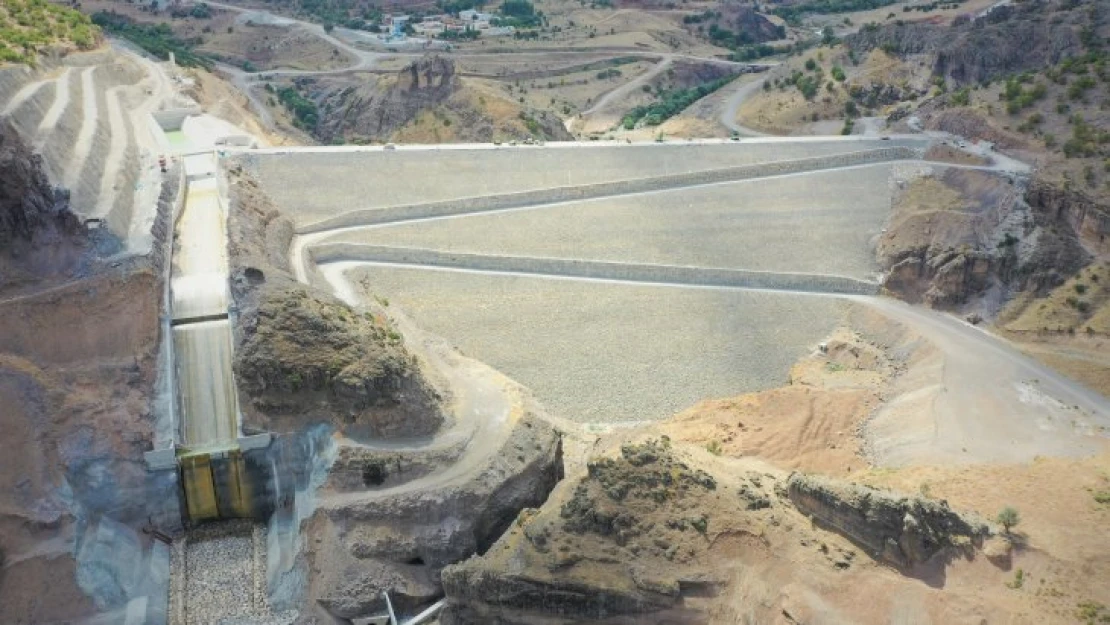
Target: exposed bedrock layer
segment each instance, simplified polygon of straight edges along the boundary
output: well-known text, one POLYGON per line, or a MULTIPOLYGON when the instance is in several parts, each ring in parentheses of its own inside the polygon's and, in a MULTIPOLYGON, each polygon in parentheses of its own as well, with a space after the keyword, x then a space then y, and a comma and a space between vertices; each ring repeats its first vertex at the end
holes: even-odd
POLYGON ((878 262, 886 271, 883 287, 905 300, 940 308, 959 308, 976 302, 991 291, 997 294, 986 306, 988 314, 1012 292, 1027 290, 1043 292, 1056 286, 1084 265, 1089 259, 1072 226, 1096 220, 1091 211, 1065 210, 1047 198, 1057 197, 1035 182, 1026 190, 1026 182, 987 172, 956 169, 930 170, 910 172, 895 194, 891 218, 877 245, 878 262))
POLYGON ((1067 189, 1036 179, 1030 183, 1025 195, 1026 201, 1038 212, 1052 219, 1066 221, 1083 237, 1104 245, 1110 236, 1110 205, 1100 204, 1087 194, 1075 189, 1067 189))
POLYGON ((422 373, 418 360, 406 349, 398 332, 385 316, 358 312, 321 289, 296 282, 290 273, 286 256, 292 234, 292 224, 277 212, 251 179, 232 173, 231 190, 232 211, 229 222, 233 296, 239 311, 236 328, 235 372, 242 399, 245 430, 294 432, 315 423, 328 423, 351 438, 423 436, 433 433, 445 422, 439 393, 422 373))
POLYGON ((571 138, 558 117, 549 111, 528 109, 507 98, 501 99, 476 89, 457 73, 454 61, 447 57, 431 54, 416 60, 392 76, 356 74, 296 79, 297 87, 315 101, 324 114, 310 132, 324 143, 345 140, 354 142, 398 140, 406 143, 421 142, 484 142, 499 138, 545 137, 554 140, 567 140, 571 138), (430 124, 423 117, 431 117, 435 122, 430 124))
POLYGON ((96 276, 67 287, 0 305, 0 429, 5 433, 5 451, 0 457, 0 548, 6 559, 0 580, 0 622, 64 622, 100 611, 123 610, 131 599, 147 596, 147 616, 159 613, 159 544, 140 531, 147 526, 169 534, 180 524, 175 473, 148 473, 142 454, 152 447, 154 423, 152 399, 159 332, 159 279, 150 269, 135 269, 96 276))
POLYGON ((443 596, 440 573, 445 566, 487 551, 524 509, 541 505, 562 475, 562 449, 558 433, 544 420, 527 411, 517 420, 509 437, 477 464, 455 480, 438 480, 436 475, 381 492, 343 493, 321 497, 319 510, 307 525, 307 560, 313 573, 309 597, 331 616, 352 618, 384 607, 381 592, 388 590, 394 606, 407 612, 443 596))
POLYGON ((0 287, 9 288, 48 277, 68 277, 78 271, 89 245, 80 221, 69 207, 69 192, 52 184, 46 173, 42 157, 33 153, 8 119, 0 119, 0 257, 0 287))
MULTIPOLYGON (((563 482, 540 509, 523 511, 509 531, 483 555, 443 569, 442 578, 448 601, 440 621, 445 625, 568 625, 572 623, 669 624, 728 622, 807 622, 806 612, 830 608, 826 600, 807 600, 840 585, 869 584, 875 574, 889 580, 886 562, 934 563, 957 552, 970 555, 987 528, 952 512, 944 504, 863 488, 838 480, 790 476, 752 459, 726 460, 664 438, 627 444, 591 459, 584 474, 563 482), (851 542, 872 552, 871 544, 885 548, 891 538, 896 545, 875 552, 879 565, 858 556, 851 542)), ((867 622, 848 612, 838 612, 845 622, 867 622)))
POLYGON ((975 20, 961 19, 950 25, 908 20, 889 23, 879 28, 864 29, 846 38, 847 45, 858 53, 865 53, 876 48, 888 49, 900 54, 933 55, 932 68, 934 74, 950 78, 961 84, 986 82, 1000 76, 1017 74, 1029 69, 1039 69, 1080 53, 1082 40, 1081 29, 1091 23, 1091 18, 1081 3, 1073 3, 1064 11, 1048 11, 1044 3, 1022 3, 996 6, 985 16, 975 20))
POLYGON ((946 503, 920 497, 907 497, 827 478, 793 474, 786 485, 790 500, 797 509, 824 526, 845 536, 863 548, 873 558, 906 569, 925 563, 945 548, 979 546, 990 533, 989 527, 981 521, 961 515, 949 509, 946 503))

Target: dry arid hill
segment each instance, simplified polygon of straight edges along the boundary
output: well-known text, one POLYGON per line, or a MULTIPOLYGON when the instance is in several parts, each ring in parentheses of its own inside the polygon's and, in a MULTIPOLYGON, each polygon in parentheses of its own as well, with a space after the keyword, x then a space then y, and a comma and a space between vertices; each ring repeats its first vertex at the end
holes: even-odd
POLYGON ((85 17, 38 0, 7 0, 0 8, 0 465, 0 622, 341 623, 396 609, 402 621, 432 607, 439 625, 996 624, 1091 625, 1110 622, 1110 75, 1110 9, 1104 0, 958 1, 791 1, 544 0, 475 5, 513 20, 517 31, 455 40, 376 38, 387 14, 459 13, 469 1, 280 0, 222 5, 82 0, 113 40, 105 47, 85 17), (196 409, 217 385, 233 401, 196 409), (190 341, 190 324, 218 331, 190 341))
POLYGON ((352 79, 337 78, 297 82, 297 89, 318 103, 318 109, 326 112, 312 131, 321 141, 362 143, 395 141, 409 143, 486 142, 530 139, 545 140, 562 140, 570 138, 559 119, 548 110, 534 110, 498 93, 476 87, 468 79, 457 77, 455 63, 448 57, 433 55, 416 60, 392 76, 356 77, 352 79))

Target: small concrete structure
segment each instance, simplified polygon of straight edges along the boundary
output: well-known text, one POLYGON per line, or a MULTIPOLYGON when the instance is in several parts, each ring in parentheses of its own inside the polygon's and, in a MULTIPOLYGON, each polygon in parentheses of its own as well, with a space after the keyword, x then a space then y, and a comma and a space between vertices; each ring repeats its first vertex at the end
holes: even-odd
POLYGON ((154 112, 152 116, 162 130, 166 132, 181 130, 187 117, 200 115, 202 112, 199 107, 187 107, 154 112))

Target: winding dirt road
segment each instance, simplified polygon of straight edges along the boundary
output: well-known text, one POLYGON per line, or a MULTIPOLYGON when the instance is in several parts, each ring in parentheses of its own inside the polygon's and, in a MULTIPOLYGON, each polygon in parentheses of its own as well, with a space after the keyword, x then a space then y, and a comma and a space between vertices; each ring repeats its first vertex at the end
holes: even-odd
POLYGON ((761 89, 765 79, 760 79, 752 82, 740 85, 727 99, 720 117, 720 122, 731 131, 745 136, 756 137, 769 136, 768 134, 743 125, 737 121, 739 109, 743 102, 761 89))

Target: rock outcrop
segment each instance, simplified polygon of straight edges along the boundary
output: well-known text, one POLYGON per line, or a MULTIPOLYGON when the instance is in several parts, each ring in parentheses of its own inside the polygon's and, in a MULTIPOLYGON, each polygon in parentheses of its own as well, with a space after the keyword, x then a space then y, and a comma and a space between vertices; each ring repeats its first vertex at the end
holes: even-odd
POLYGON ((934 74, 953 79, 958 84, 969 84, 987 81, 1028 70, 1037 70, 1079 53, 1082 49, 1080 31, 1089 21, 1086 8, 1077 3, 1061 3, 1052 11, 1045 11, 1045 3, 1017 3, 994 7, 987 15, 973 20, 962 19, 950 26, 922 21, 903 21, 865 28, 845 39, 848 46, 858 54, 879 48, 901 55, 926 55, 932 58, 934 74))
MULTIPOLYGON (((362 494, 349 492, 323 496, 320 508, 307 524, 307 562, 313 572, 309 592, 311 599, 332 617, 354 618, 384 607, 381 591, 388 591, 394 607, 408 611, 436 600, 443 592, 440 575, 445 566, 487 551, 524 509, 541 505, 562 476, 562 450, 560 436, 548 423, 527 409, 512 426, 512 432, 475 467, 456 480, 440 480, 433 474, 410 485, 405 483, 377 492, 369 487, 362 494)), ((454 471, 450 466, 440 471, 454 471)))
POLYGON ((393 76, 342 76, 301 80, 297 87, 315 100, 323 114, 313 133, 321 141, 358 143, 395 141, 407 143, 480 142, 532 138, 537 139, 566 140, 571 138, 559 118, 550 111, 528 109, 519 103, 470 85, 458 75, 454 62, 443 56, 429 55, 415 61, 393 76))
POLYGON ((603 457, 590 462, 586 476, 562 486, 541 510, 524 511, 509 530, 485 555, 444 569, 442 579, 448 602, 440 621, 446 625, 489 623, 519 624, 588 622, 657 624, 706 622, 706 614, 684 602, 688 598, 713 596, 725 583, 724 575, 705 566, 714 535, 731 532, 738 517, 770 515, 774 504, 768 491, 770 481, 752 473, 741 488, 720 487, 715 476, 693 467, 672 450, 666 438, 623 446, 618 457, 603 457))
POLYGON ((17 245, 37 245, 54 244, 60 237, 71 236, 81 230, 80 220, 69 210, 69 192, 51 184, 43 168, 42 157, 32 152, 8 121, 4 120, 0 125, 0 220, 0 250, 15 254, 17 245))
POLYGON ((1110 205, 1100 203, 1090 196, 1076 189, 1066 188, 1040 180, 1034 179, 1026 190, 1025 200, 1038 213, 1043 215, 1044 219, 1067 223, 1081 236, 1102 246, 1110 236, 1110 205))
POLYGON ((786 487, 790 500, 797 509, 827 528, 843 535, 861 547, 873 558, 904 569, 925 563, 944 550, 950 548, 965 548, 980 544, 991 532, 985 523, 950 510, 946 503, 918 497, 907 497, 862 486, 821 477, 793 474, 787 482, 786 487))
POLYGON ((0 287, 10 287, 22 282, 35 281, 75 272, 88 246, 85 231, 79 219, 69 208, 69 191, 53 185, 46 174, 41 156, 34 153, 7 119, 0 119, 0 287))
POLYGON ((446 625, 567 625, 584 622, 617 625, 755 622, 809 622, 819 614, 835 613, 845 622, 866 622, 876 614, 867 607, 830 609, 829 589, 871 584, 877 574, 888 580, 887 564, 912 575, 922 572, 914 566, 925 562, 945 566, 943 557, 959 552, 969 555, 991 534, 987 525, 949 509, 946 503, 867 488, 839 480, 780 473, 755 460, 715 458, 702 448, 673 444, 665 437, 635 441, 590 460, 585 473, 561 484, 540 510, 524 510, 506 534, 483 555, 445 568, 441 575, 447 600, 440 622, 446 625), (868 552, 882 567, 860 557, 852 543, 868 552))
POLYGON ((244 411, 244 429, 295 432, 315 423, 329 423, 352 438, 419 436, 434 433, 444 421, 439 394, 423 375, 415 357, 406 350, 398 332, 383 314, 358 313, 326 292, 296 282, 289 272, 285 254, 292 236, 292 224, 277 212, 251 179, 236 175, 232 187, 232 213, 229 221, 233 295, 239 310, 236 329, 235 370, 244 411))
POLYGON ((1026 290, 1042 293, 1058 285, 1089 261, 1072 225, 1076 220, 1096 221, 1097 210, 1065 210, 1039 182, 1026 191, 1025 182, 987 173, 962 170, 948 170, 936 175, 929 174, 906 181, 897 195, 890 222, 877 243, 878 262, 885 272, 883 287, 904 300, 940 308, 954 309, 976 304, 979 297, 994 287, 1003 295, 1026 290))
POLYGON ((319 136, 326 140, 353 134, 384 141, 394 132, 414 120, 423 112, 442 105, 461 87, 453 61, 438 55, 429 55, 412 62, 391 79, 384 80, 371 89, 353 85, 344 86, 340 89, 324 91, 321 98, 322 109, 333 112, 323 117, 318 130, 319 136))

